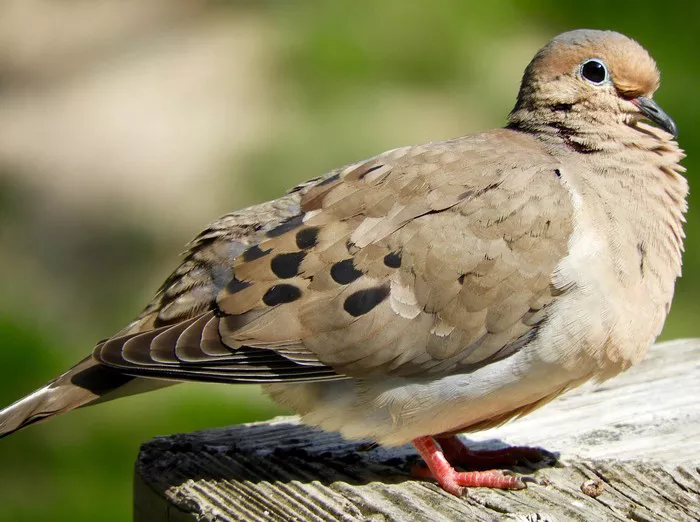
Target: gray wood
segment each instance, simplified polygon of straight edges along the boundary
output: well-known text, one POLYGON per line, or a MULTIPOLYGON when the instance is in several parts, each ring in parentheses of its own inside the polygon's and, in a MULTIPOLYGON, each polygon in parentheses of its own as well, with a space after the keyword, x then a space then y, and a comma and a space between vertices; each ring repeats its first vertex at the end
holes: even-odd
POLYGON ((519 473, 532 474, 539 482, 518 493, 473 488, 462 498, 451 497, 432 482, 411 479, 410 466, 419 461, 412 447, 389 448, 344 441, 340 436, 301 425, 295 417, 282 417, 266 422, 157 438, 142 445, 135 472, 134 520, 159 522, 265 520, 357 521, 480 520, 563 521, 576 520, 695 521, 700 519, 700 339, 667 342, 654 346, 646 360, 632 370, 599 386, 585 386, 557 400, 529 416, 502 427, 464 437, 474 448, 501 447, 507 444, 536 444, 560 455, 558 465, 536 469, 515 468, 519 473))

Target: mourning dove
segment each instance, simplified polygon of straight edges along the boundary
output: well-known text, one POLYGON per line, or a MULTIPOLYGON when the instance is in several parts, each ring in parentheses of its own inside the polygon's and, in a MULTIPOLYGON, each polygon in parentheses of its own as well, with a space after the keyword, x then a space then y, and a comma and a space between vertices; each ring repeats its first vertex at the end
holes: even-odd
POLYGON ((497 470, 458 472, 451 466, 466 456, 494 461, 529 451, 516 449, 495 455, 477 455, 461 446, 454 433, 489 428, 528 413, 587 380, 605 381, 639 361, 660 332, 671 303, 675 280, 680 274, 687 186, 679 161, 685 156, 675 143, 676 125, 651 98, 660 81, 655 62, 638 43, 616 32, 579 30, 557 36, 538 52, 525 71, 516 103, 505 128, 451 140, 395 149, 300 185, 282 198, 227 215, 212 224, 191 243, 184 261, 137 320, 113 337, 98 344, 91 355, 52 382, 0 412, 0 433, 5 435, 76 407, 181 381, 260 383, 271 398, 299 413, 304 422, 338 432, 350 439, 370 439, 389 446, 413 442, 427 465, 427 472, 446 490, 457 495, 468 486, 524 488, 523 479, 497 470))

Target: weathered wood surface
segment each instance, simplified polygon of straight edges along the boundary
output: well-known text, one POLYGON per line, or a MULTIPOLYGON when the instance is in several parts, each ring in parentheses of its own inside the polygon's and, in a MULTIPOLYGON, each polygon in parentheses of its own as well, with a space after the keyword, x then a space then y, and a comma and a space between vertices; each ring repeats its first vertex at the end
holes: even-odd
POLYGON ((411 479, 409 468, 418 459, 411 446, 389 449, 344 441, 337 435, 301 426, 294 417, 278 418, 270 422, 157 438, 143 445, 136 465, 134 511, 136 521, 303 521, 420 521, 479 520, 564 521, 577 520, 700 521, 700 340, 683 340, 657 344, 643 363, 615 379, 598 386, 586 386, 559 399, 531 415, 500 428, 465 437, 478 448, 517 444, 537 445, 560 454, 558 465, 536 469, 515 468, 517 472, 533 475, 540 483, 518 492, 472 489, 462 498, 451 497, 431 482, 411 479), (582 483, 594 479, 604 490, 596 497, 582 493, 582 483))

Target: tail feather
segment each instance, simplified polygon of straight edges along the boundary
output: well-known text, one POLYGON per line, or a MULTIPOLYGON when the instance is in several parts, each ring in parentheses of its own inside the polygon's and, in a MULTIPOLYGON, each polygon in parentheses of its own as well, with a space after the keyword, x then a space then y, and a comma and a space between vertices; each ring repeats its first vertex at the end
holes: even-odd
POLYGON ((46 385, 9 406, 0 412, 0 438, 31 425, 71 410, 97 401, 106 399, 105 395, 123 387, 135 379, 130 376, 124 375, 99 364, 92 358, 88 357, 69 370, 46 385))

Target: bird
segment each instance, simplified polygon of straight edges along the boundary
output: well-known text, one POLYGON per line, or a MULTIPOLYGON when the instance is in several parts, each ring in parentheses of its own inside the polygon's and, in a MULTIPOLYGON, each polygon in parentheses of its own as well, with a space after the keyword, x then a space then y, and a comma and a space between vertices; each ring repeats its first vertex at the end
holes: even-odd
POLYGON ((531 412, 583 383, 608 380, 641 360, 662 329, 681 269, 688 186, 674 122, 652 98, 661 80, 655 61, 638 42, 614 31, 574 30, 556 36, 539 50, 525 70, 515 104, 504 127, 448 140, 393 149, 302 183, 278 199, 227 214, 211 224, 190 243, 182 261, 141 314, 120 332, 98 343, 85 359, 41 388, 0 411, 0 435, 4 436, 72 409, 181 382, 259 383, 272 399, 298 413, 302 421, 352 440, 370 440, 388 447, 413 443, 425 464, 415 474, 435 479, 444 490, 458 496, 471 486, 521 490, 529 480, 497 467, 500 462, 536 456, 537 448, 509 448, 490 453, 471 451, 456 434, 491 428, 531 412))

